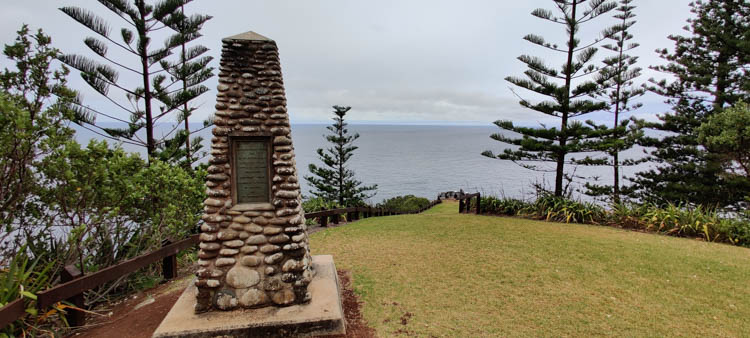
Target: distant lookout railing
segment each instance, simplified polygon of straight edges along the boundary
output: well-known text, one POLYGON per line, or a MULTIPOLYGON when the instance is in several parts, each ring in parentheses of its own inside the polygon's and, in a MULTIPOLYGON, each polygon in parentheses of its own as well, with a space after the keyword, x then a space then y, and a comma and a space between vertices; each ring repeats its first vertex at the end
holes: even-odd
POLYGON ((438 200, 443 199, 454 199, 459 201, 459 213, 471 213, 471 199, 476 197, 476 207, 475 211, 477 215, 481 213, 481 195, 479 192, 475 193, 467 194, 462 191, 458 192, 451 191, 447 192, 444 192, 438 195, 438 200))
POLYGON ((442 202, 439 200, 435 200, 425 207, 415 211, 406 213, 383 208, 363 207, 354 207, 335 209, 317 211, 304 214, 307 219, 317 219, 317 224, 322 227, 328 226, 329 222, 333 224, 339 224, 341 220, 340 215, 346 215, 347 222, 365 218, 386 216, 408 214, 415 214, 423 212, 442 202))

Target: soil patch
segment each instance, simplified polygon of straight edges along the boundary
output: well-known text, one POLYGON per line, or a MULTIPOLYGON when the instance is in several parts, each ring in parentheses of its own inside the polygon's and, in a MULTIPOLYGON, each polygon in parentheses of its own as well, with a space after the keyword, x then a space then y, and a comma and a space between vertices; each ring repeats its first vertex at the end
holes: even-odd
POLYGON ((362 303, 354 292, 351 282, 351 272, 344 270, 338 270, 337 272, 341 286, 343 307, 346 323, 346 335, 342 335, 328 336, 332 338, 339 338, 350 337, 363 338, 376 337, 375 330, 367 325, 367 324, 362 316, 361 309, 362 303))
MULTIPOLYGON (((108 305, 108 308, 96 309, 100 313, 109 313, 104 317, 89 317, 90 324, 82 331, 75 333, 70 337, 84 337, 88 338, 117 336, 119 338, 149 338, 175 303, 183 291, 188 278, 168 283, 151 290, 145 291, 120 303, 108 305)), ((347 335, 328 336, 332 338, 363 338, 376 337, 374 329, 367 326, 361 314, 361 302, 353 291, 350 271, 337 271, 341 285, 343 306, 346 323, 347 335)))
POLYGON ((117 338, 150 338, 153 332, 158 326, 182 293, 185 285, 193 277, 183 278, 183 279, 166 283, 150 290, 144 291, 119 302, 99 307, 94 312, 106 314, 102 317, 94 316, 87 316, 88 323, 83 331, 76 332, 70 337, 111 337, 116 334, 117 338))

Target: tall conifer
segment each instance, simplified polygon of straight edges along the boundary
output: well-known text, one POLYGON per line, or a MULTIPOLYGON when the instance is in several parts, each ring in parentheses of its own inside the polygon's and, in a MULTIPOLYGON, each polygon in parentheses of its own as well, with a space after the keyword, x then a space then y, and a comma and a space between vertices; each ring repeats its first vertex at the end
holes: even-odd
POLYGON ((545 9, 536 9, 531 14, 536 17, 562 26, 568 34, 564 48, 548 42, 541 36, 532 34, 525 36, 524 40, 564 56, 564 61, 559 71, 546 65, 541 58, 522 54, 518 59, 529 68, 524 72, 527 78, 509 77, 505 80, 519 87, 548 98, 536 104, 521 97, 520 104, 525 107, 560 120, 560 128, 543 126, 537 128, 516 126, 510 121, 499 120, 494 123, 501 129, 521 134, 523 138, 515 138, 499 133, 490 136, 495 140, 512 145, 518 146, 518 149, 505 149, 503 153, 497 155, 490 151, 485 151, 483 155, 490 157, 513 161, 529 169, 541 169, 536 165, 528 162, 554 162, 556 175, 554 192, 556 196, 562 196, 565 173, 566 156, 572 153, 584 151, 589 147, 586 143, 593 129, 585 126, 574 118, 606 108, 606 103, 592 101, 590 98, 599 88, 598 84, 591 80, 591 75, 599 69, 591 63, 598 49, 593 47, 605 38, 601 36, 586 44, 582 44, 580 37, 580 26, 614 9, 616 5, 613 1, 599 0, 552 0, 558 13, 545 9))
POLYGON ((643 145, 656 148, 651 154, 657 165, 655 169, 639 173, 634 181, 638 184, 640 198, 659 203, 680 203, 684 202, 709 206, 729 206, 743 199, 748 188, 743 180, 737 181, 724 174, 721 158, 705 150, 698 142, 697 128, 711 116, 740 101, 750 102, 750 78, 746 75, 750 65, 750 4, 746 1, 697 1, 690 4, 694 16, 685 28, 688 36, 672 35, 668 38, 676 43, 673 52, 664 49, 656 51, 669 63, 652 68, 668 75, 673 81, 651 79, 650 90, 664 97, 673 110, 660 116, 660 122, 647 125, 667 136, 645 138, 643 145))
MULTIPOLYGON (((154 131, 156 123, 181 107, 188 101, 199 95, 199 91, 173 91, 168 89, 180 80, 168 81, 160 66, 161 62, 171 55, 174 49, 180 47, 183 40, 179 35, 171 36, 162 47, 152 47, 152 41, 157 31, 176 25, 179 17, 174 15, 188 0, 165 0, 157 1, 152 5, 143 0, 98 0, 98 2, 122 19, 125 27, 121 28, 117 37, 113 34, 109 24, 102 18, 90 10, 78 7, 62 7, 60 10, 95 33, 99 37, 88 37, 84 39, 85 45, 106 63, 101 63, 82 55, 64 55, 60 59, 68 65, 80 71, 82 78, 95 90, 116 106, 130 114, 127 119, 85 107, 81 109, 127 124, 128 128, 107 128, 91 124, 103 131, 105 136, 118 139, 126 143, 145 146, 150 157, 155 156, 159 142, 163 142, 166 137, 158 138, 154 131), (120 81, 118 69, 137 75, 139 83, 125 84, 120 81), (115 46, 133 59, 108 56, 109 46, 115 46), (125 94, 126 102, 114 98, 109 92, 113 87, 125 94), (135 133, 145 128, 146 135, 145 141, 135 133), (157 101, 161 102, 160 109, 156 110, 157 101)), ((192 23, 200 25, 200 21, 192 23)))
MULTIPOLYGON (((573 162, 585 165, 601 165, 613 167, 613 185, 599 185, 586 182, 587 194, 595 196, 610 196, 615 203, 620 202, 621 192, 621 175, 620 170, 622 165, 633 165, 643 161, 621 158, 622 152, 632 148, 643 134, 633 121, 624 118, 628 112, 640 108, 643 104, 632 102, 636 98, 642 96, 645 92, 644 88, 634 86, 634 80, 641 75, 641 68, 635 66, 639 57, 626 54, 640 45, 629 41, 634 38, 628 30, 636 23, 634 11, 633 0, 621 0, 614 16, 619 22, 611 27, 607 35, 611 43, 601 46, 614 54, 603 60, 604 65, 598 77, 598 82, 603 86, 600 94, 608 105, 606 110, 614 115, 611 127, 604 125, 597 125, 593 122, 587 121, 589 125, 596 129, 601 134, 599 142, 594 142, 591 150, 605 152, 607 157, 587 158, 573 162)), ((630 192, 627 187, 624 192, 630 192)))
MULTIPOLYGON (((209 90, 203 83, 212 77, 214 68, 208 65, 214 58, 205 54, 209 49, 202 45, 188 46, 194 41, 201 37, 200 30, 205 22, 211 19, 211 16, 195 14, 189 16, 185 14, 184 5, 167 20, 172 29, 178 33, 172 37, 177 40, 167 44, 179 44, 178 60, 172 62, 165 60, 161 61, 162 68, 170 74, 172 81, 179 81, 181 85, 181 90, 174 91, 187 98, 179 109, 178 122, 184 123, 184 129, 177 132, 172 140, 167 140, 163 144, 161 157, 167 160, 184 159, 183 164, 189 168, 199 157, 195 155, 202 149, 202 137, 194 137, 191 141, 191 135, 203 129, 191 131, 189 123, 190 117, 196 109, 195 105, 191 101, 209 90)), ((204 121, 204 129, 212 124, 211 119, 204 121)), ((185 3, 192 1, 186 0, 185 3)))
POLYGON ((363 186, 361 181, 356 180, 354 171, 345 166, 353 155, 353 153, 358 147, 353 145, 354 141, 359 138, 359 133, 349 134, 344 116, 352 107, 333 106, 335 115, 333 124, 326 128, 333 134, 325 135, 326 140, 333 145, 325 150, 321 148, 317 149, 317 153, 325 166, 320 167, 310 163, 309 171, 313 174, 304 178, 313 186, 312 194, 328 201, 336 201, 342 206, 354 206, 361 203, 366 199, 372 197, 375 193, 369 194, 377 189, 377 185, 363 186))

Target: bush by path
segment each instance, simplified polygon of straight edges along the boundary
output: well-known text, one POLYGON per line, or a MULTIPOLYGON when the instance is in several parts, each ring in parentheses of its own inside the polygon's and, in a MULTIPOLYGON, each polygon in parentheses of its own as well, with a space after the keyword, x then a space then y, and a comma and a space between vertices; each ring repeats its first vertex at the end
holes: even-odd
MULTIPOLYGON (((698 238, 711 242, 718 242, 750 247, 750 220, 740 215, 734 218, 722 217, 718 211, 700 207, 691 207, 669 204, 663 207, 650 204, 616 204, 607 210, 596 204, 577 201, 546 195, 532 202, 508 198, 482 197, 481 204, 482 214, 528 217, 533 219, 557 222, 607 225, 675 236, 698 238)), ((476 202, 472 199, 470 208, 476 208, 476 202)))

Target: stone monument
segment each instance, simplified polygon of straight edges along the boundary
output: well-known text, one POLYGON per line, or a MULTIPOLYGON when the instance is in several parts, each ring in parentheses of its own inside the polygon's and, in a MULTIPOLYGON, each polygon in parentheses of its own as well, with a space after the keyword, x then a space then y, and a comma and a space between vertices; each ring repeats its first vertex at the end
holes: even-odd
POLYGON ((338 285, 332 259, 328 256, 311 257, 309 247, 298 179, 277 45, 274 41, 253 32, 248 32, 223 39, 215 117, 206 186, 208 197, 205 201, 198 256, 199 268, 194 285, 185 292, 154 335, 160 337, 177 337, 204 331, 212 334, 301 333, 341 333, 344 329, 338 285), (213 317, 213 323, 204 325, 212 327, 185 331, 185 321, 194 321, 213 317), (341 313, 340 320, 320 320, 334 310, 317 308, 332 305, 341 313), (193 313, 186 314, 185 304, 190 301, 185 294, 192 294, 193 313), (279 308, 299 305, 299 309, 280 312, 279 308), (228 313, 233 310, 242 312, 222 317, 221 312, 228 313), (233 321, 238 316, 247 316, 246 320, 233 321), (316 316, 318 309, 325 316, 316 316), (254 313, 244 309, 258 309, 254 313), (311 283, 320 286, 313 289, 311 283))
POLYGON ((276 43, 255 33, 246 33, 224 39, 222 52, 210 163, 207 180, 207 194, 198 257, 201 268, 197 273, 198 300, 195 311, 230 310, 239 306, 250 308, 273 304, 282 306, 309 301, 310 296, 306 289, 312 278, 308 244, 289 125, 289 120, 276 43))

